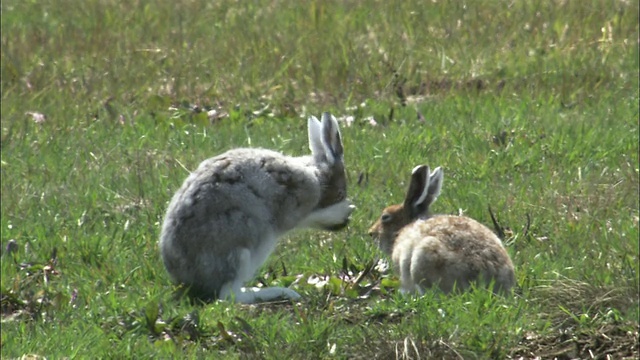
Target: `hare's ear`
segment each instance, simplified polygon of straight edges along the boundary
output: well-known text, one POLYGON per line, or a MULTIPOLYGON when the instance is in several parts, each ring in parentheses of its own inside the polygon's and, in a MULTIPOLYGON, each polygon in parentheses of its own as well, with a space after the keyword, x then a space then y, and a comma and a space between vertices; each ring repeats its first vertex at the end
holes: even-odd
POLYGON ((423 211, 421 211, 427 195, 427 190, 429 178, 429 167, 426 165, 418 165, 412 171, 411 180, 404 202, 404 208, 409 211, 412 217, 418 215, 423 211))
POLYGON ((332 165, 337 161, 342 160, 343 156, 343 147, 337 119, 326 111, 322 116, 322 121, 319 121, 315 116, 310 116, 308 120, 309 142, 309 147, 313 155, 316 160, 326 162, 332 165))
POLYGON ((323 136, 323 143, 327 152, 327 158, 332 157, 329 161, 332 164, 337 161, 341 161, 343 158, 343 153, 344 151, 341 136, 337 119, 331 114, 325 111, 322 116, 323 136))
POLYGON ((440 194, 442 188, 443 180, 443 171, 441 167, 437 167, 434 171, 429 174, 429 181, 427 193, 427 202, 429 207, 437 199, 440 194))
POLYGON ((424 214, 429 210, 429 206, 436 200, 440 193, 442 184, 443 175, 441 168, 436 168, 434 172, 430 173, 429 167, 426 165, 419 165, 413 169, 410 185, 404 202, 404 208, 408 210, 411 216, 414 217, 424 214))
POLYGON ((322 129, 321 122, 313 115, 308 117, 308 131, 309 147, 314 157, 324 154, 324 148, 322 144, 322 129))

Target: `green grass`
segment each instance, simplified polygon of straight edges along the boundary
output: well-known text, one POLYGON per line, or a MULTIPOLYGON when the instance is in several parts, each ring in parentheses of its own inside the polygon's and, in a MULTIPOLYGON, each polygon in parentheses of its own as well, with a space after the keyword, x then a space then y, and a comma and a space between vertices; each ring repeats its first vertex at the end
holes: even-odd
POLYGON ((322 358, 590 358, 634 358, 638 356, 639 222, 639 104, 638 1, 505 1, 463 2, 377 1, 361 2, 227 1, 127 2, 91 1, 2 1, 1 127, 2 359, 34 354, 48 358, 322 358), (358 207, 348 228, 342 232, 297 231, 284 238, 256 278, 255 284, 291 286, 304 296, 301 302, 243 306, 221 302, 200 306, 176 299, 156 248, 160 224, 170 197, 200 161, 236 146, 260 146, 298 155, 307 154, 306 115, 327 111, 354 118, 351 126, 342 125, 351 198, 358 207), (385 205, 402 201, 412 167, 422 163, 445 168, 444 189, 433 210, 443 213, 463 212, 492 227, 488 206, 495 213, 516 268, 518 287, 514 298, 495 297, 483 290, 445 298, 431 292, 415 300, 397 293, 397 276, 377 263, 384 258, 366 233, 385 205), (216 110, 220 118, 207 118, 207 110, 216 110))

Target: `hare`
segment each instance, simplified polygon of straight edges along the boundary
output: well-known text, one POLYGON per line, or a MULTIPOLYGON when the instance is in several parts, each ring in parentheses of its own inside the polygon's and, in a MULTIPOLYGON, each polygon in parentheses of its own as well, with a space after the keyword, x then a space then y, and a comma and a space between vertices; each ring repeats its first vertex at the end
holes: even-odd
POLYGON ((485 285, 493 284, 493 292, 508 292, 515 284, 514 268, 510 258, 499 238, 489 229, 473 219, 462 216, 436 215, 432 217, 429 213, 430 205, 436 200, 442 190, 443 172, 439 166, 431 174, 428 166, 420 165, 413 169, 410 185, 403 204, 393 205, 384 209, 381 216, 369 230, 369 234, 377 240, 382 251, 391 256, 394 269, 399 272, 402 292, 422 294, 426 288, 436 287, 448 294, 454 290, 465 291, 475 280, 485 285))
POLYGON ((301 296, 291 289, 278 287, 256 288, 244 288, 244 283, 252 278, 273 251, 278 238, 294 228, 309 227, 330 230, 338 230, 346 226, 354 207, 346 197, 346 178, 343 160, 343 146, 338 123, 335 117, 325 111, 320 122, 315 116, 308 117, 308 134, 311 156, 291 157, 271 150, 255 148, 236 148, 204 161, 187 178, 171 200, 163 223, 159 243, 162 259, 173 282, 184 286, 191 297, 206 301, 225 299, 243 303, 252 303, 282 299, 298 300, 301 296))

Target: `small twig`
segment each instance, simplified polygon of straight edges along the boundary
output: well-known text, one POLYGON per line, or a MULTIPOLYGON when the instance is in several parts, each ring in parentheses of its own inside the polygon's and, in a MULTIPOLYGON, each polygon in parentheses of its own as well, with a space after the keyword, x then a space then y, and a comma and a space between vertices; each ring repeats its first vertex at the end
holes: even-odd
POLYGON ((490 205, 489 204, 488 208, 493 224, 497 234, 500 239, 504 239, 505 238, 505 234, 504 230, 500 224, 499 224, 494 215, 490 205))
POLYGON ((359 274, 356 278, 353 283, 353 286, 358 285, 371 271, 374 268, 375 264, 374 262, 371 262, 367 263, 364 269, 359 274))
POLYGON ((528 237, 529 233, 529 231, 531 223, 531 218, 529 213, 527 213, 526 216, 527 221, 524 229, 523 230, 523 235, 526 239, 528 237))

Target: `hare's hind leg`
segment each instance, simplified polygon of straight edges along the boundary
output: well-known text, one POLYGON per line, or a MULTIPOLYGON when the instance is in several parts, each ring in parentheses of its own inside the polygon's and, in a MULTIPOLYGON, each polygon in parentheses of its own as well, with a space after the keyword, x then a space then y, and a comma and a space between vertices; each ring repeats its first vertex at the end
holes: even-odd
POLYGON ((230 283, 224 286, 223 286, 221 299, 224 299, 237 302, 237 303, 250 304, 279 300, 284 300, 286 299, 294 301, 298 300, 302 297, 296 292, 288 288, 278 287, 259 288, 253 287, 244 287, 230 283))
POLYGON ((286 300, 297 301, 302 297, 296 292, 288 288, 280 287, 256 288, 255 287, 249 288, 243 287, 238 295, 235 296, 235 302, 248 304, 255 303, 266 302, 278 300, 286 300))
POLYGON ((242 248, 237 255, 238 265, 238 272, 235 278, 222 286, 219 298, 247 304, 270 301, 280 299, 285 299, 296 300, 300 299, 300 295, 291 289, 279 287, 259 288, 252 287, 252 288, 243 287, 244 283, 252 278, 255 272, 263 263, 273 249, 276 239, 274 236, 266 245, 271 249, 259 249, 255 255, 248 248, 242 248))

